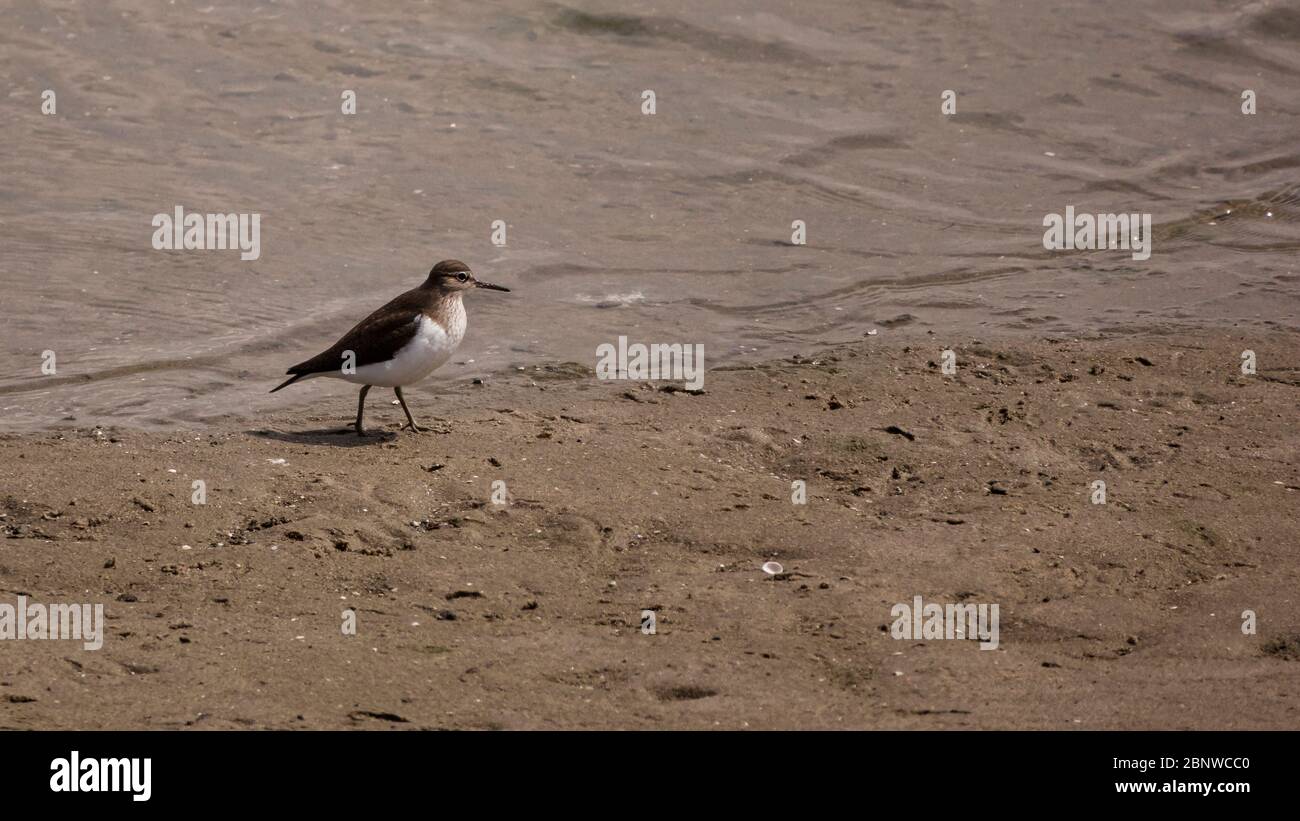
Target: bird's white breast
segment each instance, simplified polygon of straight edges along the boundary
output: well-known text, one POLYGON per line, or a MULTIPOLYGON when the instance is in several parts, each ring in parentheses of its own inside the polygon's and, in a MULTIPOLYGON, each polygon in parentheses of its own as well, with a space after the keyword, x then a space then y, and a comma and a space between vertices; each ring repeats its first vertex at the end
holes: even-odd
POLYGON ((373 363, 357 367, 355 374, 340 374, 346 381, 383 387, 399 387, 417 382, 448 361, 463 339, 467 324, 462 300, 456 299, 448 305, 444 315, 446 327, 422 313, 416 320, 417 330, 409 342, 396 352, 394 357, 386 362, 373 363))

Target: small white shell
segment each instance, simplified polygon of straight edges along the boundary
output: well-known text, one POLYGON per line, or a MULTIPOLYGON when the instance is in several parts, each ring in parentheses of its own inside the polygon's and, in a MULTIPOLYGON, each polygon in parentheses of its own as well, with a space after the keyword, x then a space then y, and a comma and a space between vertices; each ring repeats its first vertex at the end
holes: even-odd
POLYGON ((764 564, 761 569, 766 573, 770 575, 776 575, 785 572, 783 567, 779 562, 771 561, 764 564))

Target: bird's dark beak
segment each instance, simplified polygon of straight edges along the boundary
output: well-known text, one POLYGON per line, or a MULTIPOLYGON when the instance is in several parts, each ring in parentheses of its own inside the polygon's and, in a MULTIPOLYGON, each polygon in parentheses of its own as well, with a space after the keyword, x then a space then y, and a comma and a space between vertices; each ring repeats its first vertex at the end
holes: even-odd
POLYGON ((510 289, 505 287, 481 281, 476 280, 474 285, 478 288, 500 291, 509 293, 510 289))

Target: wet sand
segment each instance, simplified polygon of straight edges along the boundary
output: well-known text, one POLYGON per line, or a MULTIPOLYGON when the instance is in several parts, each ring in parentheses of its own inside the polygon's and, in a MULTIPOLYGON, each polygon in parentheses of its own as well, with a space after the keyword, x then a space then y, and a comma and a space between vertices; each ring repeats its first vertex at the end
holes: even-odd
POLYGON ((953 344, 958 373, 943 375, 938 345, 915 346, 882 333, 842 347, 708 374, 703 395, 664 390, 665 384, 597 381, 577 363, 532 369, 464 389, 418 411, 433 433, 398 432, 401 409, 373 399, 374 438, 340 432, 353 413, 353 393, 327 384, 314 410, 165 433, 86 428, 0 439, 0 487, 4 488, 0 569, 5 600, 106 602, 105 647, 90 653, 69 642, 4 642, 0 649, 0 725, 11 728, 1295 728, 1300 718, 1300 630, 1295 401, 1300 382, 1297 334, 1195 333, 1025 341, 984 337, 953 344), (1000 647, 982 652, 974 641, 892 639, 891 606, 920 595, 927 601, 1000 603, 1000 647), (1254 349, 1260 371, 1242 376, 1239 354, 1254 349), (807 505, 791 504, 792 481, 807 481, 807 505), (642 610, 657 612, 656 635, 640 632, 642 610), (1258 634, 1242 634, 1242 611, 1257 612, 1258 634), (192 504, 193 480, 207 482, 207 504, 192 504), (356 613, 357 635, 342 634, 344 610, 356 613), (1106 504, 1091 503, 1093 481, 1106 482, 1106 504), (505 482, 508 504, 491 501, 496 480, 505 482), (759 569, 773 559, 785 567, 776 578, 759 569))

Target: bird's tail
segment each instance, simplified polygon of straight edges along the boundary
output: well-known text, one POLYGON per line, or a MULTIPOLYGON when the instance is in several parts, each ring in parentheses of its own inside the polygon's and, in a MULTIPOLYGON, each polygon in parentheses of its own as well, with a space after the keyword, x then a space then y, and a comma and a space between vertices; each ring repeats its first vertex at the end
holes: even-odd
POLYGON ((271 394, 282 389, 309 375, 305 373, 295 373, 288 379, 270 391, 271 394))

